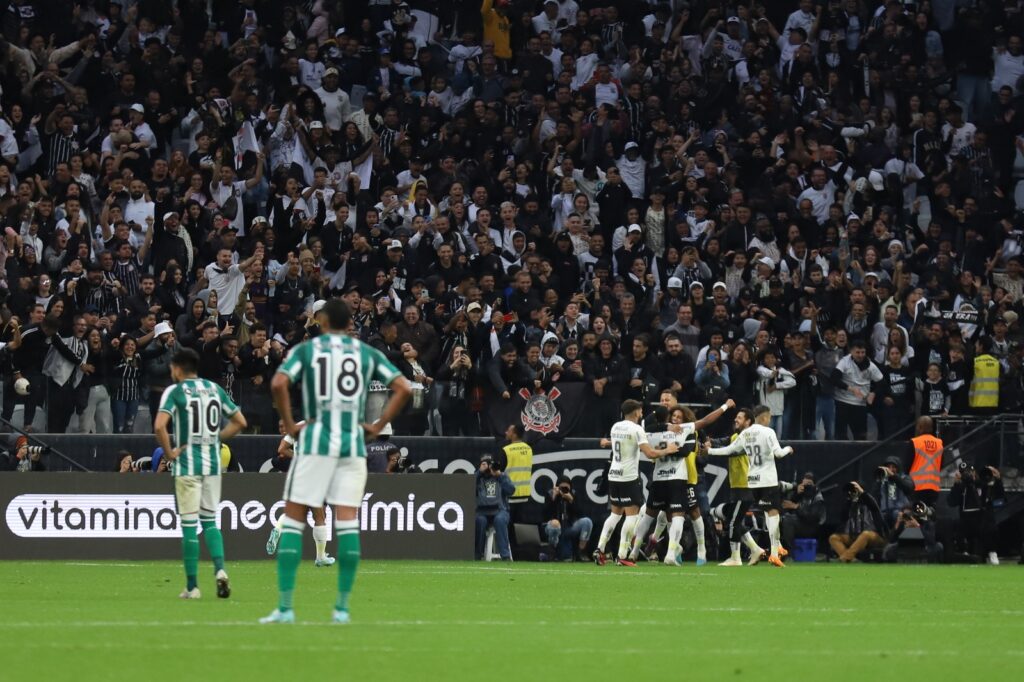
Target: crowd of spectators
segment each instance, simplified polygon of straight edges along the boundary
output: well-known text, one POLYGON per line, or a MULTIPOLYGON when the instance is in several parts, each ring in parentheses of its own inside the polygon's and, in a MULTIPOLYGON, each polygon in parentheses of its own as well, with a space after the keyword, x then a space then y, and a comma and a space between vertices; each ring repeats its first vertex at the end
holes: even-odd
POLYGON ((0 45, 0 185, 4 419, 22 402, 26 426, 44 405, 48 431, 132 431, 139 404, 154 406, 169 379, 168 360, 178 343, 200 351, 203 376, 221 382, 264 434, 276 431, 268 380, 287 349, 315 331, 314 302, 340 296, 353 306, 359 335, 386 353, 418 387, 414 408, 395 433, 478 434, 487 403, 566 382, 582 382, 592 407, 574 435, 601 435, 627 397, 652 402, 667 388, 681 401, 769 405, 783 437, 864 437, 868 411, 884 435, 925 414, 1019 409, 1021 401, 1021 315, 1024 179, 1024 14, 1019 0, 831 0, 616 2, 581 0, 342 1, 254 0, 10 0, 3 3, 0 45), (998 360, 998 396, 973 401, 973 367, 979 354, 998 360))

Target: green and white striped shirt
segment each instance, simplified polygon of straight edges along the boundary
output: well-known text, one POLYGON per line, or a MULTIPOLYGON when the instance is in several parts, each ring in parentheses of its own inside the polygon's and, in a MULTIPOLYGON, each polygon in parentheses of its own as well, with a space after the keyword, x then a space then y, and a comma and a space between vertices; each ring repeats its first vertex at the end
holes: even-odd
POLYGON ((292 382, 301 384, 305 424, 299 434, 295 452, 295 456, 310 455, 338 457, 366 457, 362 426, 369 384, 375 379, 388 386, 400 375, 399 370, 378 350, 348 336, 335 334, 325 334, 301 343, 292 350, 277 371, 285 374, 292 382))
POLYGON ((206 379, 192 378, 166 388, 162 395, 159 410, 170 415, 173 422, 173 446, 182 448, 180 455, 173 463, 172 474, 177 475, 219 475, 221 470, 220 444, 220 431, 223 418, 233 416, 239 409, 220 385, 206 379))

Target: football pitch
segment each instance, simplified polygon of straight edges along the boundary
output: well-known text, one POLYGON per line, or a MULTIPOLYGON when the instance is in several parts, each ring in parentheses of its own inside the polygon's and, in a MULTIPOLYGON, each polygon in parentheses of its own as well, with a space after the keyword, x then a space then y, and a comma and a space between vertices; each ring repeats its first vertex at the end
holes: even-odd
POLYGON ((336 569, 302 564, 295 600, 297 625, 256 625, 276 604, 275 563, 271 561, 229 563, 233 592, 229 600, 217 600, 208 562, 202 565, 200 601, 178 600, 183 581, 179 562, 0 562, 0 674, 4 680, 298 680, 689 679, 825 680, 906 679, 920 680, 1019 679, 1024 657, 1024 568, 1017 566, 902 566, 807 564, 734 568, 646 565, 634 569, 586 564, 486 563, 363 561, 352 600, 352 625, 328 625, 336 587, 336 569))

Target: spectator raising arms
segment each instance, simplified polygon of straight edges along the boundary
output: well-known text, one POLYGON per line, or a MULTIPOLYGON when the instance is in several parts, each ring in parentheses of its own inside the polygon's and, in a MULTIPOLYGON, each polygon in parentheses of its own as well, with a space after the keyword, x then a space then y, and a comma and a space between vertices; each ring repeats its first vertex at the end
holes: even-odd
POLYGON ((315 302, 342 297, 353 311, 354 333, 384 350, 418 386, 413 417, 398 419, 396 433, 480 433, 489 403, 576 382, 588 407, 572 435, 605 435, 625 398, 651 404, 664 388, 682 401, 770 405, 774 425, 791 438, 859 438, 891 433, 918 415, 994 414, 1019 410, 1024 279, 1024 63, 1019 13, 1012 3, 750 2, 725 15, 717 3, 595 3, 493 0, 409 5, 376 0, 331 12, 328 3, 249 3, 256 9, 224 12, 219 3, 82 3, 48 3, 42 40, 36 3, 15 2, 2 27, 8 59, 0 65, 0 313, 22 333, 2 364, 4 418, 23 402, 24 425, 42 430, 108 430, 107 400, 119 429, 131 429, 136 406, 150 414, 167 379, 167 357, 180 346, 201 352, 201 374, 221 384, 253 416, 249 430, 274 431, 266 383, 291 346, 316 333, 315 302))

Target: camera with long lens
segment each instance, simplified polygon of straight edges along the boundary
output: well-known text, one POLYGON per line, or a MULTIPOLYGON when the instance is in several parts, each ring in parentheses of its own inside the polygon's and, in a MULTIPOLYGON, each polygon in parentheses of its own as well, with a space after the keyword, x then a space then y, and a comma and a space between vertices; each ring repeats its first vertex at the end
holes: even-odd
POLYGON ((848 500, 852 501, 856 501, 860 496, 860 490, 855 482, 848 482, 844 488, 844 492, 848 500))

